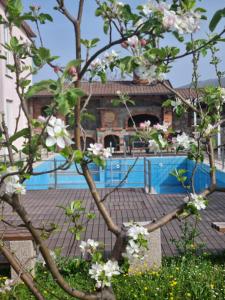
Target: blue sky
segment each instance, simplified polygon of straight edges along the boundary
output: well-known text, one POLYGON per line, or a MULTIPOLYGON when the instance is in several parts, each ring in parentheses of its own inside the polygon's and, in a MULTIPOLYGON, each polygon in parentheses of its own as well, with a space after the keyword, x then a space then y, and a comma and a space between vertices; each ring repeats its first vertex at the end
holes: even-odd
MULTIPOLYGON (((75 46, 73 29, 70 23, 59 13, 53 9, 53 8, 57 0, 23 0, 25 10, 32 4, 36 4, 41 5, 42 11, 51 14, 55 22, 41 26, 41 30, 45 46, 50 49, 51 49, 52 55, 57 55, 61 58, 56 62, 60 65, 64 65, 70 60, 74 59, 75 46)), ((107 42, 107 36, 103 33, 102 26, 102 20, 94 16, 96 7, 95 0, 86 0, 85 3, 82 27, 82 38, 89 39, 97 37, 100 38, 99 48, 107 42)), ((190 56, 183 59, 173 63, 173 67, 169 74, 167 74, 167 79, 171 80, 172 84, 177 87, 191 82, 192 65, 190 56)), ((225 5, 225 0, 202 0, 200 3, 201 6, 207 9, 208 20, 210 20, 215 11, 224 7, 225 5)), ((200 60, 200 80, 203 80, 216 77, 213 68, 209 63, 209 57, 200 60)), ((48 78, 54 78, 55 76, 54 72, 46 66, 39 74, 35 76, 34 80, 37 81, 48 78)), ((201 30, 195 34, 196 38, 202 37, 204 38, 209 31, 208 28, 208 21, 202 21, 201 30)), ((162 44, 165 45, 175 45, 180 47, 184 51, 181 46, 183 46, 169 35, 164 40, 162 44)), ((77 0, 65 0, 66 5, 71 11, 76 13, 77 0)), ((123 0, 124 3, 128 3, 134 7, 141 4, 145 4, 146 0, 123 0)), ((225 49, 225 43, 219 43, 220 53, 220 58, 224 57, 225 49)), ((218 32, 225 26, 225 18, 220 23, 216 30, 218 32)), ((221 64, 221 69, 225 71, 225 59, 221 64)), ((113 49, 121 51, 121 47, 113 49)))

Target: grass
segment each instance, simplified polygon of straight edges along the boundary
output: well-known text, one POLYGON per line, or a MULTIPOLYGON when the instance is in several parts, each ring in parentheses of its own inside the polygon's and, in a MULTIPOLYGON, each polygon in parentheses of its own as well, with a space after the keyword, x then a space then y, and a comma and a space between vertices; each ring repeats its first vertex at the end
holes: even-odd
MULTIPOLYGON (((167 300, 184 300, 197 299, 206 300, 210 299, 225 300, 225 256, 215 256, 203 255, 198 257, 194 256, 174 258, 168 258, 164 259, 162 268, 157 271, 150 271, 144 274, 137 273, 131 276, 124 274, 118 276, 113 279, 113 288, 118 300, 167 300)), ((94 289, 94 282, 88 277, 88 264, 78 259, 67 261, 61 260, 59 263, 61 270, 66 279, 72 286, 83 290, 90 291, 94 289)), ((47 300, 53 300, 57 299, 64 300, 75 299, 66 295, 57 287, 48 271, 40 265, 37 269, 36 280, 47 300)), ((34 299, 24 285, 21 284, 16 287, 7 295, 5 294, 0 297, 1 300, 30 300, 34 299)))

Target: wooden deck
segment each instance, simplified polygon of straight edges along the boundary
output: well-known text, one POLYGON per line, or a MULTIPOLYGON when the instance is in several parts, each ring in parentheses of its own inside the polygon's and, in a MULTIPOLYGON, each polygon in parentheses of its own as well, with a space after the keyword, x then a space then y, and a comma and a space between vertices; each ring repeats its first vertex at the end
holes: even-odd
MULTIPOLYGON (((33 223, 38 226, 54 223, 58 224, 62 228, 57 232, 53 233, 47 241, 48 244, 51 249, 62 248, 62 255, 71 256, 79 255, 79 242, 74 241, 72 235, 68 229, 70 225, 65 216, 64 211, 57 206, 65 206, 75 199, 83 200, 86 212, 94 212, 96 215, 96 219, 89 222, 81 239, 87 240, 89 237, 102 242, 106 245, 106 251, 110 251, 115 240, 114 236, 108 231, 101 216, 99 215, 94 203, 88 190, 66 190, 29 191, 23 198, 23 203, 31 217, 33 223)), ((146 221, 155 219, 170 211, 182 202, 182 195, 146 195, 142 189, 121 189, 110 195, 110 196, 105 202, 114 221, 120 225, 124 222, 135 220, 136 221, 146 221)), ((210 198, 209 207, 202 213, 202 220, 198 227, 200 232, 199 241, 205 244, 207 251, 215 253, 224 251, 225 247, 225 234, 218 232, 211 228, 211 223, 218 221, 225 221, 225 194, 221 193, 214 193, 210 198)), ((181 233, 180 228, 180 223, 177 219, 162 228, 162 247, 163 255, 170 256, 177 254, 176 248, 170 239, 178 239, 181 233)), ((16 215, 7 205, 4 210, 4 218, 9 222, 15 224, 21 223, 16 215)), ((100 192, 102 196, 110 190, 102 189, 100 192)), ((6 226, 1 223, 1 227, 6 226)))

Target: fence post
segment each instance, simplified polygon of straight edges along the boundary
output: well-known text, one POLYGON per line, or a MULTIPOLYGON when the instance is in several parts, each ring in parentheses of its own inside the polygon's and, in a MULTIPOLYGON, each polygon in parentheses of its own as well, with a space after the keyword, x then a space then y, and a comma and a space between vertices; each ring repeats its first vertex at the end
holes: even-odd
POLYGON ((224 154, 224 146, 222 146, 221 161, 222 159, 222 169, 224 169, 224 162, 225 164, 224 159, 225 159, 224 154))
POLYGON ((144 157, 144 188, 146 193, 148 193, 147 189, 146 178, 147 174, 146 173, 147 169, 146 171, 146 157, 144 157))
POLYGON ((148 192, 151 193, 151 187, 152 189, 151 184, 151 162, 152 161, 148 160, 148 192))
POLYGON ((54 188, 57 189, 57 172, 56 167, 57 169, 57 163, 55 157, 54 160, 54 170, 55 168, 54 173, 54 188))

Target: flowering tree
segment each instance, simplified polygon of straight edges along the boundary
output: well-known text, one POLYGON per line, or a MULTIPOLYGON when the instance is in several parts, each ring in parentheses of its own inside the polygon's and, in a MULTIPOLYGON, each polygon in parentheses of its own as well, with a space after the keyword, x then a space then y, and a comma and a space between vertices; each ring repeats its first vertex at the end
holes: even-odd
MULTIPOLYGON (((9 204, 19 216, 25 226, 32 235, 55 282, 69 295, 81 299, 115 299, 110 283, 112 276, 121 273, 119 264, 124 259, 143 256, 147 245, 146 239, 149 233, 162 226, 178 216, 195 214, 206 207, 206 197, 217 190, 216 172, 212 137, 224 121, 221 116, 225 95, 221 86, 198 90, 198 62, 201 55, 212 52, 212 63, 215 67, 220 83, 223 74, 218 68, 217 48, 216 43, 221 40, 224 30, 206 40, 200 39, 194 40, 193 33, 199 30, 201 21, 205 19, 203 8, 196 8, 196 0, 166 1, 146 1, 133 11, 129 5, 115 0, 96 0, 97 5, 96 16, 103 19, 103 30, 109 37, 108 44, 94 52, 93 48, 99 43, 98 39, 87 40, 81 38, 81 23, 85 0, 79 0, 77 17, 68 10, 63 0, 55 0, 55 9, 67 19, 74 28, 76 47, 75 59, 62 68, 53 63, 56 58, 44 47, 40 31, 40 24, 53 21, 51 16, 41 12, 40 6, 31 6, 29 12, 24 13, 21 1, 7 0, 7 20, 1 18, 1 23, 8 23, 11 35, 10 42, 3 46, 11 52, 14 60, 13 64, 7 66, 16 77, 16 88, 21 104, 21 108, 27 119, 27 127, 9 137, 7 128, 3 118, 0 144, 8 150, 9 162, 0 164, 0 193, 1 202, 9 204), (107 71, 119 68, 122 74, 134 73, 134 79, 148 84, 157 79, 176 96, 175 100, 169 98, 164 105, 171 107, 180 117, 189 109, 199 117, 192 137, 185 133, 174 135, 171 141, 169 137, 173 130, 166 124, 158 124, 152 127, 150 123, 146 121, 141 132, 136 128, 138 137, 148 143, 155 150, 162 149, 171 144, 178 150, 186 150, 189 158, 195 162, 190 188, 185 185, 186 178, 183 170, 175 170, 174 175, 187 190, 187 194, 182 205, 146 226, 142 227, 134 223, 127 228, 120 228, 112 219, 104 203, 107 195, 102 199, 89 170, 89 164, 93 162, 104 169, 106 159, 112 154, 100 144, 91 144, 87 150, 81 148, 81 135, 83 131, 81 124, 82 115, 86 109, 90 98, 86 96, 80 87, 80 82, 84 76, 89 76, 90 83, 94 77, 99 77, 103 83, 107 80, 107 71), (66 161, 57 169, 67 169, 73 163, 80 166, 81 172, 85 178, 94 201, 108 228, 117 238, 109 260, 105 262, 99 249, 99 243, 93 240, 83 241, 80 246, 82 253, 92 261, 89 273, 96 282, 97 292, 87 293, 75 289, 68 284, 58 270, 55 260, 29 216, 20 199, 26 191, 23 184, 26 178, 43 174, 35 171, 34 165, 40 158, 42 148, 64 155, 66 161), (171 68, 172 62, 188 55, 193 57, 193 81, 197 96, 189 101, 184 98, 164 81, 164 76, 171 68), (29 114, 27 101, 36 93, 48 89, 54 97, 47 117, 34 120, 29 114), (198 163, 202 162, 205 155, 209 157, 211 182, 209 187, 199 195, 195 193, 194 176, 198 163), (34 42, 29 46, 11 34, 14 26, 20 27, 24 20, 29 20, 35 24, 40 42, 40 47, 34 42), (30 86, 29 75, 35 74, 46 64, 53 68, 57 75, 57 80, 45 80, 30 86), (190 35, 190 41, 185 43, 186 52, 181 54, 178 47, 160 46, 160 41, 166 34, 172 34, 180 43, 184 43, 184 35, 190 35), (13 152, 17 152, 14 142, 21 137, 25 138, 22 151, 26 159, 22 162, 15 161, 13 152), (74 143, 62 119, 55 117, 57 113, 70 116, 74 130, 74 143), (116 51, 106 52, 115 45, 120 45, 127 50, 128 56, 120 57, 116 51), (28 57, 33 59, 33 67, 28 67, 22 63, 28 57), (83 58, 81 49, 82 45, 87 49, 83 58)), ((22 267, 5 244, 1 242, 0 249, 37 299, 44 299, 30 274, 21 272, 22 267)), ((78 221, 83 205, 79 202, 73 202, 65 210, 73 225, 72 230, 78 236, 82 228, 78 221)), ((221 10, 212 21, 210 29, 214 29, 225 10, 221 10)), ((130 99, 118 92, 118 98, 126 107, 130 99)), ((56 171, 49 169, 48 173, 56 171)), ((94 217, 87 214, 87 218, 94 217)))

